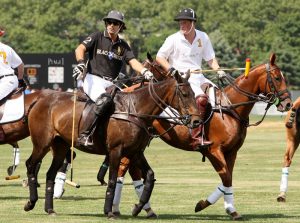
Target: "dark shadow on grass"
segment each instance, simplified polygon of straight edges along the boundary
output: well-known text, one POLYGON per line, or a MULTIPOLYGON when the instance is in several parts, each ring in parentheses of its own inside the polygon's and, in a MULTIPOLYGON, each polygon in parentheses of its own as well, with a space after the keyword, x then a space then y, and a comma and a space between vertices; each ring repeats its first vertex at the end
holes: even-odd
MULTIPOLYGON (((181 220, 184 222, 193 221, 197 220, 206 222, 209 221, 232 222, 232 221, 231 217, 225 214, 223 215, 217 215, 209 214, 211 215, 199 214, 177 214, 179 215, 174 214, 170 215, 171 214, 159 214, 158 217, 159 220, 181 220)), ((280 214, 256 214, 250 215, 252 214, 248 215, 243 215, 243 221, 255 220, 256 219, 261 219, 261 223, 262 222, 268 219, 276 219, 277 222, 280 219, 298 219, 299 217, 300 216, 295 216, 280 214)), ((146 219, 145 213, 141 213, 139 217, 134 217, 130 215, 123 215, 118 219, 123 220, 129 220, 131 219, 142 220, 146 219)), ((91 214, 85 213, 79 214, 81 213, 77 214, 70 214, 71 216, 86 217, 102 217, 107 218, 107 216, 103 214, 91 214)))
MULTIPOLYGON (((60 199, 54 199, 54 203, 55 201, 64 200, 78 201, 87 200, 103 200, 106 198, 104 197, 98 197, 82 196, 64 196, 60 199)), ((19 197, 13 196, 0 196, 0 200, 6 200, 4 201, 11 200, 25 200, 29 198, 29 196, 24 197, 17 196, 19 197)), ((45 197, 43 196, 39 196, 39 199, 45 199, 45 197)))

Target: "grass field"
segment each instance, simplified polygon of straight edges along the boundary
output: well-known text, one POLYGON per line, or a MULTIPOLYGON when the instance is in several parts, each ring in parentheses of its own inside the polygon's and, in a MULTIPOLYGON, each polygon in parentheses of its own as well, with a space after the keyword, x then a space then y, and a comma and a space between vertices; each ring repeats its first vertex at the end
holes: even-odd
MULTIPOLYGON (((279 183, 281 175, 282 160, 285 148, 285 140, 284 117, 268 117, 259 127, 249 127, 245 143, 238 153, 233 182, 235 194, 235 205, 239 213, 243 215, 245 222, 278 222, 283 223, 300 222, 300 165, 298 164, 299 156, 295 155, 293 164, 290 169, 288 197, 286 203, 277 203, 276 198, 279 191, 279 183)), ((49 165, 51 157, 50 152, 44 160, 39 175, 40 186, 39 191, 40 198, 33 211, 27 213, 22 210, 28 198, 28 189, 21 186, 21 182, 26 176, 25 161, 31 152, 31 140, 27 139, 20 142, 21 149, 21 164, 17 169, 16 173, 21 175, 20 179, 12 181, 5 181, 6 169, 12 162, 12 151, 10 146, 1 144, 0 169, 0 222, 38 223, 57 222, 71 223, 84 222, 109 222, 103 214, 104 195, 106 188, 99 186, 96 177, 99 167, 105 157, 87 154, 77 151, 77 156, 74 166, 74 181, 79 182, 82 188, 78 189, 66 185, 63 199, 54 201, 54 208, 58 214, 56 217, 50 217, 44 211, 45 175, 49 165)), ((220 179, 208 161, 202 162, 199 153, 187 152, 172 148, 156 138, 146 150, 146 156, 155 173, 157 179, 151 200, 152 207, 160 217, 154 222, 227 222, 232 220, 224 213, 223 199, 199 213, 194 213, 195 204, 201 199, 205 199, 216 187, 220 183, 220 179)), ((119 221, 124 222, 150 222, 145 217, 144 211, 136 218, 131 217, 131 207, 137 200, 129 174, 125 179, 122 198, 121 209, 122 216, 119 221)), ((251 117, 251 122, 257 121, 257 117, 251 117)))

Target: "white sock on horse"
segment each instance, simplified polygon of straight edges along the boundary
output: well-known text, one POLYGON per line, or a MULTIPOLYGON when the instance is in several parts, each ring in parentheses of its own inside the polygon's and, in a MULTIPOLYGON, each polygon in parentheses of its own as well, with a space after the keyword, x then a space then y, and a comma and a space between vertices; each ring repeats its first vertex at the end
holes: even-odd
POLYGON ((234 203, 233 188, 231 187, 224 187, 224 207, 227 212, 232 213, 236 211, 235 206, 234 208, 234 203))
POLYGON ((61 198, 61 197, 63 194, 64 190, 64 186, 66 178, 66 173, 60 172, 58 172, 55 179, 54 192, 53 197, 56 198, 61 198))
MULTIPOLYGON (((134 186, 136 193, 138 197, 139 198, 140 198, 144 189, 144 185, 142 180, 136 180, 138 181, 134 181, 132 182, 134 186)), ((150 208, 150 203, 149 201, 144 205, 143 209, 145 210, 150 208)))
POLYGON ((207 201, 211 204, 213 204, 217 202, 223 194, 224 189, 225 190, 223 185, 221 183, 216 189, 207 199, 207 201))
POLYGON ((18 166, 20 162, 20 149, 18 148, 13 148, 13 164, 16 166, 18 166))
POLYGON ((114 198, 113 203, 112 211, 115 212, 120 212, 119 208, 121 197, 122 189, 123 187, 124 177, 118 177, 117 179, 117 183, 116 185, 114 198))
POLYGON ((286 167, 282 168, 281 182, 280 185, 280 192, 287 192, 288 186, 288 179, 289 171, 289 167, 286 167))

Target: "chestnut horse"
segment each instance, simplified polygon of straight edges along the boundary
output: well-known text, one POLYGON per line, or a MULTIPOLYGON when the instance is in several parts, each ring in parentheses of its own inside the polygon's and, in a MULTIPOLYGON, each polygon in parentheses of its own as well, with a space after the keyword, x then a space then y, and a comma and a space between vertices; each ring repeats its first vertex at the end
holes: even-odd
POLYGON ((292 108, 288 113, 285 120, 286 122, 285 126, 286 128, 286 150, 284 156, 282 172, 280 187, 280 192, 277 198, 278 203, 279 202, 285 202, 286 200, 286 195, 288 188, 288 182, 289 168, 292 162, 292 159, 299 145, 300 141, 300 97, 298 97, 294 103, 292 108))
MULTIPOLYGON (((198 126, 200 121, 193 92, 187 80, 176 74, 175 77, 156 83, 150 82, 146 87, 142 87, 130 93, 118 92, 114 96, 115 110, 111 117, 107 120, 102 120, 101 126, 98 125, 93 135, 93 139, 95 146, 91 148, 77 147, 82 151, 94 154, 104 155, 109 154, 109 180, 107 188, 103 214, 107 214, 109 218, 116 218, 112 212, 112 206, 117 177, 118 168, 120 163, 121 157, 125 156, 135 161, 141 170, 146 173, 146 185, 139 203, 131 213, 136 217, 150 197, 154 186, 154 173, 148 163, 143 153, 151 138, 148 128, 160 112, 169 105, 177 109, 181 115, 182 121, 186 121, 193 128, 198 126)), ((29 114, 29 126, 33 147, 32 154, 26 162, 30 196, 28 201, 24 207, 25 212, 33 209, 38 199, 38 195, 34 173, 35 167, 43 158, 47 154, 51 147, 53 157, 51 166, 48 170, 46 178, 46 186, 45 205, 44 210, 49 214, 55 214, 53 207, 53 193, 54 181, 57 170, 62 166, 65 156, 72 142, 72 127, 73 119, 75 124, 74 139, 77 139, 80 128, 82 128, 81 117, 82 112, 86 104, 83 100, 74 102, 74 98, 72 94, 66 92, 47 96, 37 102, 29 114), (73 118, 72 106, 75 104, 76 110, 75 116, 73 118)))
MULTIPOLYGON (((243 73, 235 80, 228 75, 221 77, 221 80, 229 84, 223 91, 219 90, 216 93, 216 99, 217 105, 214 109, 211 119, 206 122, 205 129, 206 137, 214 143, 209 148, 202 150, 201 153, 208 158, 221 179, 222 183, 216 189, 206 200, 202 200, 197 203, 195 207, 195 212, 200 212, 224 196, 224 207, 226 212, 235 220, 243 218, 238 213, 234 205, 234 201, 232 181, 232 175, 237 153, 243 144, 247 133, 247 127, 250 126, 249 121, 249 115, 255 103, 261 101, 267 103, 268 108, 273 104, 277 105, 277 110, 283 112, 291 109, 292 103, 285 79, 280 69, 275 63, 275 54, 271 54, 270 58, 268 63, 259 65, 251 69, 247 78, 243 73)), ((193 151, 191 144, 192 140, 190 132, 185 126, 179 125, 174 125, 163 119, 155 119, 153 125, 162 140, 173 147, 188 151, 193 151)), ((150 61, 147 66, 154 74, 163 73, 160 66, 156 62, 150 61)), ((137 180, 141 170, 132 167, 131 172, 131 176, 135 175, 135 180, 137 180)), ((123 174, 118 176, 123 176, 125 172, 123 174)), ((123 163, 129 163, 128 161, 123 163)))

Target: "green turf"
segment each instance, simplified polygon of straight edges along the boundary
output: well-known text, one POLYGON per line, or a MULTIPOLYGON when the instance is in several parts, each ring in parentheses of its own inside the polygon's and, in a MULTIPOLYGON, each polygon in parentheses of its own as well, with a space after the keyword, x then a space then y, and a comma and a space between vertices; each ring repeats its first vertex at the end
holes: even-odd
MULTIPOLYGON (((285 148, 285 133, 283 117, 268 117, 259 127, 249 127, 246 140, 238 155, 234 172, 235 205, 238 212, 244 216, 245 222, 278 222, 282 223, 289 222, 300 222, 300 169, 297 152, 290 170, 288 198, 286 203, 277 203, 276 199, 279 189, 282 160, 285 148)), ((73 223, 80 222, 109 222, 103 214, 105 187, 100 187, 96 179, 98 169, 104 157, 83 153, 77 150, 77 156, 74 166, 74 181, 79 182, 82 188, 78 189, 68 186, 62 200, 54 200, 54 208, 58 214, 55 218, 48 216, 43 210, 44 204, 45 177, 51 158, 50 152, 44 159, 39 176, 40 187, 39 192, 40 197, 33 211, 27 213, 23 211, 23 207, 28 198, 28 188, 21 187, 21 181, 26 177, 25 162, 31 151, 30 139, 20 141, 21 151, 21 164, 17 169, 16 173, 21 175, 20 180, 5 181, 6 170, 12 161, 12 151, 9 145, 1 145, 0 168, 0 222, 38 223, 55 222, 73 223)), ((212 206, 199 213, 194 213, 195 204, 201 199, 205 199, 216 187, 220 183, 220 179, 208 161, 202 162, 199 153, 187 152, 172 148, 156 138, 146 150, 146 156, 155 173, 157 179, 151 200, 152 207, 160 217, 154 222, 226 222, 231 221, 224 211, 222 198, 212 206)), ((122 216, 119 221, 124 222, 148 222, 152 220, 145 220, 145 215, 143 211, 138 218, 131 218, 131 208, 137 199, 128 174, 125 179, 121 207, 122 216)), ((260 117, 252 117, 251 122, 257 121, 260 117)))

